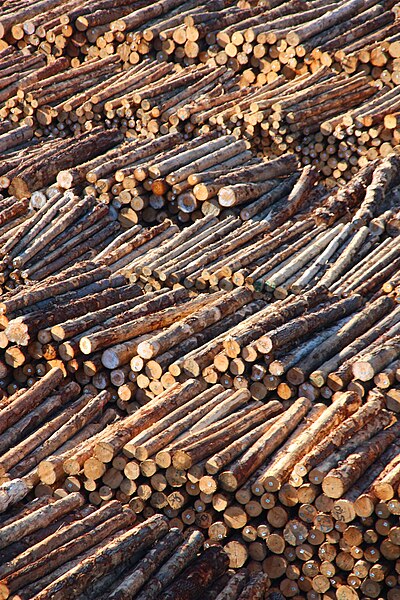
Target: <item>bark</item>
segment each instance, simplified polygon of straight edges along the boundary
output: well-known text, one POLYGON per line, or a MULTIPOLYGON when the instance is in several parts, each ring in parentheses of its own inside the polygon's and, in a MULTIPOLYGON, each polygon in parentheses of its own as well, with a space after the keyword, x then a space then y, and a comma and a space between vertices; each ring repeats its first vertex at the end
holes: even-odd
POLYGON ((173 465, 179 469, 188 469, 193 465, 229 444, 251 428, 273 415, 281 408, 281 404, 276 402, 272 402, 257 410, 236 420, 232 425, 222 429, 213 434, 209 435, 204 434, 204 436, 199 442, 191 443, 186 447, 173 453, 173 465))
POLYGON ((103 440, 99 443, 95 449, 95 455, 101 460, 111 461, 116 453, 122 449, 125 444, 139 433, 151 425, 157 420, 162 418, 201 392, 205 386, 197 380, 189 379, 183 384, 175 384, 133 414, 125 418, 123 422, 110 427, 109 431, 103 440))
POLYGON ((322 277, 319 283, 328 287, 338 280, 339 278, 353 262, 359 250, 366 240, 369 233, 368 227, 361 227, 355 234, 351 241, 340 256, 338 258, 328 269, 322 277))
POLYGON ((116 501, 112 501, 81 519, 76 519, 71 523, 67 524, 44 539, 26 550, 8 562, 3 564, 0 570, 0 576, 2 579, 7 576, 18 571, 24 567, 31 565, 49 553, 79 536, 90 531, 99 524, 116 515, 121 513, 122 508, 121 504, 116 501))
POLYGON ((290 383, 297 384, 302 383, 307 375, 314 371, 313 369, 322 365, 336 354, 344 349, 356 339, 366 332, 376 320, 376 310, 371 310, 369 304, 362 310, 355 314, 337 333, 333 338, 330 338, 324 342, 315 350, 308 355, 307 358, 301 361, 301 365, 294 367, 288 371, 287 376, 290 383))
POLYGON ((48 398, 37 408, 6 431, 0 438, 0 451, 2 455, 0 459, 0 475, 4 475, 31 452, 46 440, 63 424, 74 414, 74 410, 87 403, 89 398, 88 396, 84 401, 73 402, 69 407, 68 403, 79 395, 80 389, 79 384, 72 382, 64 387, 61 394, 52 395, 48 398), (48 422, 37 429, 17 444, 17 440, 24 436, 24 428, 32 432, 32 427, 41 423, 49 414, 64 405, 63 404, 67 405, 62 414, 50 419, 48 422))
POLYGON ((248 390, 238 390, 238 393, 233 395, 222 403, 222 411, 219 406, 212 410, 210 416, 208 415, 202 419, 186 432, 182 434, 175 440, 156 455, 156 462, 161 466, 166 467, 171 464, 173 453, 188 447, 188 442, 200 445, 201 440, 211 435, 217 437, 224 427, 229 427, 235 423, 238 419, 255 412, 261 405, 258 401, 248 404, 235 413, 236 405, 230 408, 230 404, 234 402, 240 406, 251 397, 248 390), (227 412, 228 414, 224 418, 220 418, 227 412))
POLYGON ((204 538, 200 531, 193 531, 178 548, 171 557, 148 582, 146 586, 141 591, 136 600, 153 600, 158 597, 161 592, 182 572, 184 568, 194 560, 203 545, 204 538))
MULTIPOLYGON (((75 397, 79 394, 80 388, 77 383, 73 382, 62 388, 62 393, 54 394, 49 397, 35 409, 31 411, 14 425, 8 428, 0 437, 0 452, 4 453, 26 434, 28 434, 38 425, 44 421, 49 414, 71 400, 71 398, 75 397)), ((16 400, 15 394, 11 397, 11 402, 16 400)), ((27 390, 23 388, 19 396, 27 390)))
POLYGON ((228 294, 224 297, 213 302, 211 305, 199 310, 195 314, 179 320, 177 324, 171 326, 166 332, 162 332, 149 341, 142 342, 138 347, 138 354, 143 358, 150 359, 158 355, 179 343, 184 341, 188 337, 216 323, 226 316, 228 316, 252 300, 252 295, 251 291, 243 288, 240 288, 228 294))
POLYGON ((149 579, 163 564, 167 560, 178 545, 182 543, 183 537, 180 531, 174 528, 159 540, 156 541, 154 545, 140 562, 135 566, 131 572, 123 576, 122 581, 106 596, 111 600, 129 600, 135 596, 146 583, 149 579))
POLYGON ((49 571, 54 571, 55 569, 106 539, 111 535, 132 525, 136 517, 130 509, 124 508, 121 513, 110 517, 109 519, 97 525, 94 531, 87 532, 64 544, 60 547, 50 552, 32 564, 30 564, 4 579, 2 582, 12 592, 23 588, 34 581, 39 579, 46 575, 49 571))
MULTIPOLYGON (((11 313, 24 308, 34 305, 39 309, 39 302, 51 299, 51 304, 54 304, 54 297, 61 296, 69 292, 75 292, 74 297, 79 298, 80 290, 86 288, 84 292, 94 293, 101 290, 94 290, 89 292, 91 284, 100 284, 100 281, 111 276, 111 271, 106 267, 99 267, 88 272, 84 272, 78 275, 70 277, 62 281, 58 281, 54 283, 47 283, 41 287, 34 288, 31 292, 25 291, 24 295, 18 295, 0 304, 0 313, 11 313)), ((63 276, 67 275, 64 271, 63 276)))
POLYGON ((191 600, 199 597, 206 592, 209 587, 215 580, 226 572, 228 568, 229 560, 227 555, 220 546, 212 546, 204 551, 204 553, 178 577, 173 583, 160 597, 164 600, 191 600))
POLYGON ((115 567, 128 559, 129 554, 148 549, 160 535, 166 533, 168 526, 165 518, 159 515, 155 515, 143 523, 119 535, 110 542, 106 542, 99 546, 96 551, 86 558, 82 559, 79 563, 37 594, 37 600, 43 600, 51 597, 55 600, 62 598, 66 600, 76 598, 78 594, 82 593, 87 586, 109 572, 115 567))
POLYGON ((294 342, 326 325, 346 316, 352 313, 361 306, 362 300, 361 296, 355 296, 342 300, 329 306, 325 306, 320 310, 298 318, 260 338, 256 344, 257 349, 264 354, 283 348, 287 348, 294 342))
POLYGON ((391 319, 391 314, 390 312, 394 305, 391 297, 384 296, 371 303, 368 303, 364 309, 370 324, 370 329, 364 334, 358 337, 351 343, 340 351, 330 359, 319 366, 317 371, 310 373, 310 381, 315 385, 320 387, 329 379, 329 375, 336 370, 339 366, 365 348, 378 337, 380 331, 382 331, 382 326, 384 322, 380 320, 388 314, 391 319))
POLYGON ((245 586, 245 588, 239 596, 237 600, 262 600, 265 596, 265 595, 271 584, 270 580, 267 574, 263 572, 259 572, 252 575, 249 580, 245 586))
POLYGON ((357 225, 364 225, 376 216, 377 212, 383 203, 387 189, 396 184, 399 178, 400 160, 396 153, 387 156, 376 169, 373 174, 372 181, 366 192, 365 197, 359 209, 354 216, 354 223, 357 225))
POLYGON ((223 390, 222 386, 215 385, 188 402, 151 426, 125 445, 124 452, 128 457, 134 457, 140 460, 145 460, 174 440, 177 436, 195 423, 209 411, 220 403, 223 390))
POLYGON ((63 371, 57 367, 50 370, 43 378, 38 381, 28 390, 9 405, 0 411, 0 433, 2 433, 32 410, 39 406, 48 395, 61 381, 63 377, 63 371))
MULTIPOLYGON (((126 315, 123 313, 120 320, 124 321, 123 324, 117 325, 107 323, 107 328, 95 333, 82 337, 79 344, 81 351, 85 354, 91 354, 98 350, 139 336, 152 331, 166 327, 177 321, 182 319, 198 310, 209 301, 208 297, 202 295, 179 305, 168 308, 163 308, 150 316, 140 317, 130 321, 126 322, 125 318, 131 318, 131 314, 126 315)), ((163 306, 162 301, 157 297, 154 302, 155 305, 153 311, 157 310, 157 304, 163 306)), ((174 290, 175 295, 185 295, 186 291, 174 290)), ((168 306, 172 303, 169 301, 163 304, 168 306)), ((166 301, 170 299, 166 294, 166 301)))
POLYGON ((67 514, 84 504, 84 498, 78 493, 73 493, 69 495, 30 514, 0 529, 1 535, 0 548, 4 548, 9 544, 16 541, 22 537, 46 526, 62 516, 67 514))
POLYGON ((277 491, 288 478, 290 473, 294 469, 298 462, 314 445, 319 443, 324 437, 328 432, 328 434, 359 408, 361 400, 354 392, 347 392, 339 398, 328 408, 298 436, 288 442, 268 466, 262 478, 263 483, 266 491, 277 491))
POLYGON ((70 144, 67 150, 58 154, 54 154, 51 162, 44 163, 40 161, 33 166, 25 169, 16 177, 14 177, 8 190, 18 198, 29 197, 32 192, 52 183, 55 179, 58 172, 64 169, 72 167, 78 164, 83 153, 89 158, 96 156, 100 154, 122 140, 122 133, 115 129, 106 132, 100 131, 87 137, 83 134, 70 144))
POLYGON ((283 414, 276 424, 269 429, 263 436, 240 457, 230 465, 230 468, 219 476, 219 482, 222 488, 228 491, 234 491, 244 483, 263 463, 266 459, 288 436, 296 427, 311 407, 310 401, 305 398, 300 398, 283 414))
POLYGON ((359 446, 356 452, 347 457, 345 461, 337 468, 329 472, 322 484, 322 489, 327 496, 333 498, 340 498, 361 476, 366 470, 386 449, 398 436, 399 428, 399 424, 397 423, 387 429, 379 433, 371 440, 359 446))
POLYGON ((95 397, 84 396, 73 404, 70 411, 67 410, 52 421, 44 426, 45 432, 53 430, 56 425, 57 428, 43 443, 39 445, 23 460, 12 469, 10 473, 13 477, 18 477, 39 465, 39 463, 59 448, 93 419, 103 408, 110 398, 109 391, 104 390, 95 397))
MULTIPOLYGON (((224 147, 228 144, 234 143, 237 139, 233 136, 224 136, 224 137, 208 141, 192 149, 181 152, 177 155, 164 161, 160 161, 154 166, 149 168, 150 175, 154 178, 164 177, 169 173, 173 172, 183 167, 200 158, 206 154, 214 152, 224 147)), ((174 180, 172 183, 176 183, 174 180)))
POLYGON ((382 410, 383 404, 383 398, 379 395, 375 395, 368 399, 367 403, 357 409, 355 413, 345 419, 343 422, 333 429, 326 438, 320 441, 306 453, 304 457, 299 460, 294 467, 295 473, 301 477, 305 477, 310 470, 332 454, 356 433, 371 419, 375 417, 382 410))
POLYGON ((273 424, 275 424, 280 417, 280 413, 277 416, 270 419, 265 423, 263 423, 249 432, 245 434, 214 455, 207 459, 205 466, 208 473, 214 475, 220 471, 223 467, 228 465, 244 451, 254 444, 262 435, 268 431, 273 424))
POLYGON ((246 584, 247 574, 246 570, 239 570, 232 576, 226 585, 223 589, 214 600, 236 600, 246 584))
POLYGON ((289 32, 286 38, 288 43, 292 46, 296 46, 307 40, 317 34, 338 24, 348 19, 353 17, 359 13, 360 9, 364 10, 374 5, 373 0, 363 2, 360 0, 349 0, 336 9, 327 12, 316 19, 302 25, 289 32))
POLYGON ((377 348, 370 353, 365 354, 362 359, 353 363, 352 368, 354 377, 362 381, 369 381, 379 372, 393 361, 398 359, 400 355, 400 337, 395 338, 391 341, 382 345, 377 348))

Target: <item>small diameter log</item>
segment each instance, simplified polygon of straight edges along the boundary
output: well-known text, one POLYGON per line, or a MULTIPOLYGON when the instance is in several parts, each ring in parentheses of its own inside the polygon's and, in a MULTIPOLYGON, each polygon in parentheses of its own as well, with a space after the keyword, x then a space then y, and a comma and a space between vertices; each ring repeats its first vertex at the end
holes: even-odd
POLYGON ((102 461, 107 462, 111 461, 117 452, 121 450, 125 444, 129 441, 136 435, 151 425, 157 420, 165 416, 201 392, 205 386, 197 380, 189 379, 183 384, 175 384, 133 414, 125 418, 124 421, 110 427, 109 432, 102 441, 97 444, 94 453, 97 458, 102 461))

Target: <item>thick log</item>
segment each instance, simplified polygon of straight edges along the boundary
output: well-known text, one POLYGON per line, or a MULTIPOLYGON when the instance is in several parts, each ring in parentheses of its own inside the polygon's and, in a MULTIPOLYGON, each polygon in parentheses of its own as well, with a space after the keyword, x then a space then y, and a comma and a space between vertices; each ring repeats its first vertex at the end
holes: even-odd
POLYGON ((95 456, 99 459, 108 462, 114 457, 116 453, 122 449, 124 445, 136 435, 151 425, 157 420, 163 417, 185 403, 201 392, 205 386, 198 381, 191 379, 182 384, 175 384, 167 390, 146 405, 142 407, 135 413, 126 418, 123 422, 109 428, 110 432, 105 437, 95 448, 95 456))
POLYGON ((182 572, 185 567, 193 561, 200 549, 204 541, 204 537, 200 531, 193 531, 177 549, 170 558, 148 582, 137 597, 137 600, 153 600, 182 572))
POLYGON ((190 600, 194 598, 199 598, 217 578, 224 574, 228 570, 229 561, 228 557, 221 547, 217 546, 212 546, 206 550, 196 561, 185 570, 161 596, 162 600, 190 600))
POLYGON ((130 573, 124 575, 122 581, 106 596, 112 600, 128 600, 137 594, 149 579, 174 551, 178 545, 182 543, 183 537, 180 531, 173 527, 165 536, 155 542, 154 546, 133 569, 130 573))
POLYGON ((105 521, 97 525, 95 530, 81 535, 70 541, 41 558, 4 579, 1 583, 11 592, 23 588, 30 583, 43 577, 49 570, 53 570, 90 548, 100 543, 118 531, 125 529, 133 524, 136 518, 133 512, 129 508, 124 508, 120 514, 116 514, 105 521))
POLYGON ((62 516, 83 505, 85 499, 78 493, 74 493, 59 500, 53 504, 46 506, 7 526, 1 528, 1 535, 0 548, 4 548, 9 544, 19 539, 19 538, 47 525, 62 516))
POLYGON ((173 465, 178 469, 188 469, 193 465, 229 444, 240 436, 248 431, 250 427, 258 424, 277 412, 281 409, 281 404, 277 402, 271 402, 264 406, 257 409, 249 414, 237 419, 234 424, 215 433, 204 437, 198 442, 192 443, 182 450, 178 450, 173 453, 173 465))
POLYGON ((355 413, 346 418, 343 422, 333 429, 325 439, 319 442, 296 463, 294 470, 300 477, 304 477, 310 470, 331 454, 335 452, 336 449, 341 447, 346 440, 350 438, 365 425, 365 423, 378 414, 383 406, 383 398, 378 394, 368 398, 367 403, 356 410, 355 413))
POLYGON ((266 491, 275 491, 280 488, 298 462, 300 458, 310 450, 314 444, 318 444, 322 439, 326 435, 352 414, 357 411, 361 403, 360 397, 354 392, 346 392, 326 409, 314 422, 309 425, 302 434, 297 437, 290 443, 284 446, 283 455, 278 455, 268 466, 262 478, 266 491))
POLYGON ((14 424, 22 417, 41 404, 46 397, 61 381, 63 377, 63 373, 61 369, 57 368, 53 368, 40 380, 8 406, 0 411, 0 433, 2 433, 9 427, 14 424))

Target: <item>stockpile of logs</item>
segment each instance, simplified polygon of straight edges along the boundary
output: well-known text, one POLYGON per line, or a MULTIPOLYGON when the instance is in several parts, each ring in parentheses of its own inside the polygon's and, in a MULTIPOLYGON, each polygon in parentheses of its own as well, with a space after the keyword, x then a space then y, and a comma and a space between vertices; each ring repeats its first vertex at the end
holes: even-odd
POLYGON ((273 80, 279 72, 289 78, 296 73, 312 72, 322 65, 339 67, 344 55, 375 41, 380 41, 398 32, 396 0, 361 2, 357 0, 334 3, 323 0, 312 0, 300 9, 296 3, 287 2, 268 4, 262 13, 244 19, 223 29, 216 34, 216 44, 208 48, 208 56, 218 64, 226 64, 241 71, 244 80, 261 84, 273 80))
POLYGON ((72 138, 64 136, 65 139, 51 138, 40 141, 32 138, 34 134, 33 128, 27 124, 4 133, 0 138, 1 148, 6 151, 0 164, 0 187, 19 200, 29 198, 33 192, 41 190, 54 183, 59 172, 80 165, 85 157, 89 161, 103 154, 123 140, 123 134, 116 129, 105 130, 100 127, 72 138))
POLYGON ((0 214, 5 220, 2 230, 0 251, 1 261, 1 279, 5 289, 11 294, 21 292, 20 286, 24 283, 45 280, 50 277, 59 276, 63 271, 72 273, 74 264, 80 261, 88 262, 95 257, 112 242, 122 229, 117 219, 117 213, 109 207, 96 201, 92 196, 79 197, 70 192, 61 193, 53 188, 49 188, 46 195, 41 192, 34 192, 30 200, 26 198, 18 201, 15 197, 5 198, 3 202, 6 207, 0 214), (10 220, 5 219, 9 214, 10 220))
MULTIPOLYGON (((7 46, 0 49, 0 72, 1 76, 0 91, 0 106, 11 98, 15 96, 21 82, 32 80, 36 77, 36 73, 45 65, 46 61, 44 56, 39 54, 32 54, 28 51, 23 51, 16 49, 12 46, 7 46)), ((10 121, 18 123, 21 118, 21 111, 13 111, 10 116, 10 121)), ((1 117, 4 118, 4 114, 0 113, 1 117)))
POLYGON ((92 119, 82 118, 82 114, 74 112, 67 121, 69 114, 74 106, 79 107, 87 96, 89 90, 95 91, 107 86, 113 81, 121 78, 121 61, 116 54, 103 59, 91 60, 77 67, 70 66, 70 61, 65 57, 60 57, 18 81, 15 85, 16 89, 13 96, 5 102, 0 110, 1 117, 16 121, 28 118, 33 121, 35 128, 47 134, 52 133, 56 136, 59 131, 66 129, 75 133, 91 130, 99 119, 92 114, 92 119))
MULTIPOLYGON (((398 123, 399 102, 397 88, 390 89, 386 85, 378 93, 352 110, 343 113, 322 123, 318 135, 325 136, 325 154, 319 155, 322 160, 318 164, 326 178, 326 185, 331 186, 348 179, 362 167, 375 159, 388 156, 400 142, 398 123)), ((310 137, 307 144, 308 148, 308 156, 303 158, 302 162, 308 162, 310 156, 314 156, 319 147, 310 137)))
MULTIPOLYGON (((103 202, 110 203, 120 212, 122 226, 129 227, 141 220, 147 223, 170 217, 182 223, 199 219, 205 215, 224 216, 234 213, 239 214, 241 205, 250 204, 250 213, 243 218, 248 219, 252 215, 262 216, 271 204, 275 204, 274 209, 284 214, 278 201, 288 192, 290 182, 294 184, 297 161, 294 155, 287 154, 274 161, 266 161, 253 157, 248 149, 249 143, 232 135, 220 135, 215 131, 186 142, 180 133, 170 133, 154 139, 141 139, 128 142, 91 161, 86 162, 74 169, 60 171, 57 177, 58 187, 65 189, 81 184, 84 177, 87 184, 83 189, 86 194, 93 195, 103 202)), ((306 187, 312 187, 317 177, 312 176, 307 179, 306 187)), ((297 204, 293 202, 292 213, 297 204)))
MULTIPOLYGON (((362 260, 369 268, 375 254, 391 243, 392 257, 397 257, 396 238, 398 231, 395 221, 398 208, 398 155, 392 153, 384 159, 370 163, 345 186, 330 194, 316 183, 319 174, 312 166, 305 167, 300 177, 295 174, 281 181, 275 180, 275 186, 268 192, 263 186, 274 185, 274 180, 251 184, 248 180, 252 173, 258 177, 259 164, 238 169, 237 173, 247 178, 247 183, 234 183, 233 175, 194 185, 193 194, 214 196, 204 201, 225 205, 238 202, 242 224, 231 215, 217 222, 214 216, 197 222, 186 231, 177 235, 175 247, 143 265, 129 272, 131 282, 147 280, 156 290, 160 285, 180 283, 189 288, 231 291, 236 286, 246 284, 271 295, 276 299, 283 299, 291 292, 297 294, 314 286, 319 282, 347 292, 348 285, 358 277, 358 285, 362 285, 370 274, 378 274, 380 267, 388 267, 381 275, 389 277, 395 272, 397 263, 391 264, 381 253, 382 262, 362 277, 355 266, 362 260), (377 183, 385 199, 378 205, 377 183), (389 176, 383 184, 384 172, 389 176)), ((290 159, 291 155, 287 155, 264 164, 262 177, 268 173, 267 167, 274 168, 290 159)), ((375 291, 383 281, 371 280, 368 291, 375 291)), ((195 181, 195 175, 188 180, 195 181)))
MULTIPOLYGON (((233 576, 227 573, 228 557, 219 546, 213 546, 202 552, 203 535, 198 531, 188 532, 185 536, 176 528, 169 528, 167 519, 159 514, 135 524, 138 519, 132 510, 115 501, 106 502, 99 508, 84 504, 84 497, 75 492, 57 499, 46 497, 32 501, 16 514, 6 515, 0 526, 3 564, 0 568, 0 593, 2 598, 17 595, 21 600, 53 598, 73 599, 78 598, 124 599, 131 598, 175 598, 179 588, 181 600, 202 597, 211 588, 223 589, 233 576)), ((268 590, 269 580, 263 577, 263 589, 268 590)), ((246 587, 255 585, 250 577, 246 587)), ((243 578, 242 588, 247 576, 245 572, 243 578)))
MULTIPOLYGON (((351 590, 360 590, 369 597, 377 597, 394 587, 388 598, 395 598, 398 590, 395 561, 399 556, 397 519, 400 510, 397 488, 400 480, 398 439, 399 425, 391 412, 384 409, 384 398, 378 390, 371 391, 364 404, 355 391, 336 394, 331 405, 315 404, 303 396, 289 405, 272 399, 266 404, 251 400, 245 389, 233 393, 217 385, 205 389, 195 379, 176 385, 124 420, 110 425, 90 446, 70 457, 53 456, 39 464, 38 473, 43 485, 55 483, 60 470, 64 472, 65 486, 91 490, 90 497, 94 505, 110 499, 114 493, 138 516, 148 517, 151 511, 162 511, 180 531, 195 526, 204 532, 199 545, 223 544, 231 568, 241 568, 249 559, 252 572, 268 574, 285 597, 295 597, 307 593, 339 593, 351 598, 351 590)), ((14 480, 0 487, 2 494, 10 499, 10 490, 20 482, 14 480)))
MULTIPOLYGON (((53 455, 65 458, 73 455, 78 447, 85 447, 95 435, 103 431, 105 427, 115 419, 116 411, 108 406, 112 395, 105 390, 97 394, 81 393, 81 388, 76 381, 65 382, 63 372, 59 367, 50 367, 47 373, 29 388, 22 388, 8 398, 3 398, 0 409, 2 417, 0 444, 0 478, 2 483, 11 482, 9 499, 6 494, 2 496, 0 503, 3 511, 9 503, 14 503, 22 499, 33 489, 36 496, 52 494, 52 489, 41 486, 37 468, 41 461, 53 455)), ((72 489, 66 484, 63 493, 67 494, 72 489)))
MULTIPOLYGON (((398 6, 396 5, 391 12, 382 12, 376 19, 364 24, 364 27, 352 32, 352 36, 348 35, 343 36, 341 40, 345 45, 339 47, 332 43, 327 45, 342 69, 348 73, 359 72, 366 73, 376 80, 380 79, 386 84, 398 85, 400 81, 399 66, 399 38, 400 28, 398 20, 398 6), (380 27, 375 27, 380 24, 380 27)), ((375 7, 376 12, 379 7, 375 7)))

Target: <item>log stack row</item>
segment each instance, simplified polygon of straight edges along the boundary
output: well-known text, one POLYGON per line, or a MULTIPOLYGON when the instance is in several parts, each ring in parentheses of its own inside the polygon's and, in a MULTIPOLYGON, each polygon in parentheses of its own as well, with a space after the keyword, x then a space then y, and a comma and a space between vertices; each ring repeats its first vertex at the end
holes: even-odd
POLYGON ((2 52, 6 82, 1 117, 35 126, 38 135, 61 134, 91 130, 102 121, 108 127, 118 126, 128 136, 174 132, 178 128, 191 135, 222 127, 253 140, 255 148, 273 157, 289 150, 299 154, 304 164, 314 164, 321 168, 330 185, 348 180, 355 171, 377 155, 384 156, 398 143, 396 101, 392 105, 384 124, 382 117, 390 97, 395 99, 397 76, 386 76, 387 69, 376 73, 365 66, 371 55, 373 63, 385 65, 385 50, 396 61, 398 28, 396 9, 392 0, 379 5, 373 0, 365 5, 355 1, 333 6, 326 1, 309 2, 306 10, 299 14, 296 3, 284 2, 275 8, 243 5, 229 6, 224 2, 203 5, 172 1, 147 6, 127 4, 112 6, 102 2, 93 17, 87 4, 78 7, 74 1, 53 5, 42 15, 40 7, 11 9, 2 26, 2 35, 14 40, 33 36, 34 42, 24 41, 26 48, 22 51, 7 47, 2 52), (374 94, 377 84, 385 86, 378 98, 375 113, 379 127, 350 128, 348 112, 352 106, 361 113, 372 110, 367 96, 374 94), (62 39, 95 35, 99 34, 98 42, 81 41, 81 48, 95 47, 100 53, 87 54, 89 60, 82 64, 63 48, 62 39), (359 74, 346 81, 343 74, 327 77, 325 71, 331 64, 340 71, 347 61, 331 57, 339 44, 341 57, 358 47, 362 69, 349 58, 347 72, 359 74), (56 24, 48 33, 58 51, 44 64, 44 54, 36 49, 53 10, 56 24), (286 105, 284 113, 265 109, 281 101, 286 105), (347 134, 331 135, 338 124, 347 134), (288 92, 296 97, 296 103, 289 104, 288 92), (13 67, 17 60, 19 69, 27 68, 22 74, 13 67), (318 131, 318 125, 328 120, 327 126, 318 131), (374 46, 362 47, 363 39, 374 46), (276 88, 277 98, 272 94, 271 88, 276 88), (298 134, 308 134, 303 141, 298 134), (13 55, 20 52, 23 60, 13 55), (118 43, 126 37, 130 42, 118 43), (341 93, 344 84, 347 92, 341 93))
MULTIPOLYGON (((185 536, 176 528, 170 528, 165 517, 156 515, 136 524, 135 512, 115 501, 105 503, 99 509, 84 504, 84 498, 77 492, 57 499, 45 497, 30 502, 22 510, 1 522, 3 563, 1 567, 0 593, 2 598, 17 597, 26 600, 34 597, 43 600, 49 598, 111 598, 115 599, 142 598, 175 598, 177 588, 184 599, 207 597, 209 589, 223 589, 232 578, 232 573, 227 574, 228 558, 221 548, 214 546, 202 552, 203 535, 198 531, 188 532, 185 536)), ((239 589, 256 584, 251 578, 247 583, 245 572, 241 577, 239 589)), ((267 591, 269 584, 268 577, 263 577, 262 589, 267 591)))
MULTIPOLYGON (((222 543, 232 568, 239 568, 249 561, 249 567, 267 585, 261 573, 268 575, 284 598, 313 598, 325 593, 330 598, 381 597, 396 598, 398 591, 396 561, 400 554, 397 522, 400 509, 398 486, 400 482, 398 437, 399 425, 392 412, 384 410, 384 397, 377 389, 371 392, 364 403, 356 392, 337 393, 329 407, 302 397, 289 405, 272 399, 265 405, 252 401, 246 390, 231 392, 218 385, 205 389, 195 379, 176 385, 124 420, 110 424, 105 431, 90 439, 74 453, 49 456, 35 470, 44 487, 51 485, 56 503, 69 491, 67 503, 80 494, 75 490, 90 491, 91 503, 99 505, 116 495, 139 519, 161 511, 170 519, 170 525, 181 531, 201 529, 206 539, 197 532, 199 547, 222 543)), ((27 490, 20 490, 27 478, 3 483, 0 489, 3 504, 16 502, 27 490)), ((54 592, 59 580, 46 579, 54 592)), ((4 584, 14 581, 12 575, 4 584)))

